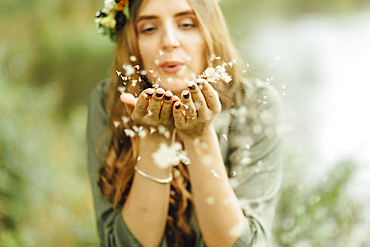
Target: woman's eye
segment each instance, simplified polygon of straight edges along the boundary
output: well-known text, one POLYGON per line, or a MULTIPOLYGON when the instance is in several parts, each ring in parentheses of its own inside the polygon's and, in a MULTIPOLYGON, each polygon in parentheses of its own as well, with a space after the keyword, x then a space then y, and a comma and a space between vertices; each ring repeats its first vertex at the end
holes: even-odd
POLYGON ((192 23, 182 23, 184 24, 180 24, 180 28, 181 27, 185 29, 188 29, 196 26, 192 23))
POLYGON ((141 33, 142 32, 143 33, 147 33, 148 34, 153 32, 157 29, 154 27, 149 27, 151 28, 146 28, 142 29, 141 33))

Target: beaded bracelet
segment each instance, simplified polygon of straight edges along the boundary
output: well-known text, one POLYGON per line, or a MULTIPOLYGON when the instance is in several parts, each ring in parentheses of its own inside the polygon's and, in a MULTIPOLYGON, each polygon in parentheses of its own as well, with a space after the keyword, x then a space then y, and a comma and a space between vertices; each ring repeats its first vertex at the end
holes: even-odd
POLYGON ((161 179, 155 178, 147 174, 140 170, 139 170, 137 166, 134 167, 134 168, 137 173, 146 178, 156 182, 159 183, 163 184, 167 184, 171 182, 173 178, 172 172, 171 174, 170 172, 170 177, 165 179, 161 179))

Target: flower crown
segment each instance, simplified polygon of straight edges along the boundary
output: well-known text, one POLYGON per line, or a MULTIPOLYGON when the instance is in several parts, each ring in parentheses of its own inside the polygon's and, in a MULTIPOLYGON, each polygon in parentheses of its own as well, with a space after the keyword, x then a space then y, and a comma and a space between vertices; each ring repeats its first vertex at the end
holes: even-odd
POLYGON ((130 17, 129 0, 104 0, 104 8, 96 12, 96 16, 95 20, 97 32, 104 35, 108 35, 112 41, 115 41, 116 32, 123 28, 126 22, 130 17))

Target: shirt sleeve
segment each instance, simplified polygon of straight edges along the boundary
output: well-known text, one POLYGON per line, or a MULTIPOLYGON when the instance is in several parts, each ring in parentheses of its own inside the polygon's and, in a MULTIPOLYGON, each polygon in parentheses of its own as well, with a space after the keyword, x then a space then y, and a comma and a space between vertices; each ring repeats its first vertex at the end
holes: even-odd
POLYGON ((270 86, 260 81, 255 87, 247 87, 247 94, 242 100, 240 107, 231 111, 232 117, 229 138, 228 170, 230 179, 230 183, 233 188, 245 216, 245 225, 242 233, 234 245, 235 247, 248 246, 270 246, 271 231, 271 227, 274 215, 278 191, 280 187, 281 179, 281 112, 282 105, 280 95, 270 86))
MULTIPOLYGON (((101 193, 97 184, 99 176, 100 160, 95 150, 96 144, 101 136, 106 132, 108 125, 108 116, 104 106, 105 94, 108 86, 108 82, 104 81, 97 86, 92 93, 89 102, 87 127, 88 161, 88 171, 91 182, 92 188, 97 228, 100 241, 102 247, 142 247, 140 243, 130 231, 124 221, 121 213, 122 209, 121 208, 113 209, 111 200, 104 197, 101 193)), ((162 247, 166 246, 163 239, 161 246, 162 247)), ((108 141, 102 147, 106 149, 108 141)), ((99 155, 103 157, 104 153, 103 152, 99 155)))

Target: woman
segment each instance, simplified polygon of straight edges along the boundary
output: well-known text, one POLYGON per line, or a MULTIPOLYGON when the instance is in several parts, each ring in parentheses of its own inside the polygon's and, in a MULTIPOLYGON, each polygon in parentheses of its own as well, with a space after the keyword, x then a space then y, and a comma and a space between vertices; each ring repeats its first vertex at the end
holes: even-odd
POLYGON ((280 155, 278 126, 280 119, 280 106, 278 94, 264 83, 241 78, 241 66, 230 40, 221 12, 215 0, 151 0, 107 1, 104 9, 97 14, 98 27, 109 34, 116 41, 116 49, 113 72, 109 81, 100 82, 90 98, 87 133, 89 149, 89 170, 92 184, 98 231, 102 246, 268 246, 277 192, 280 185, 280 155), (222 73, 216 79, 214 70, 210 69, 202 73, 208 66, 217 67, 222 73))

